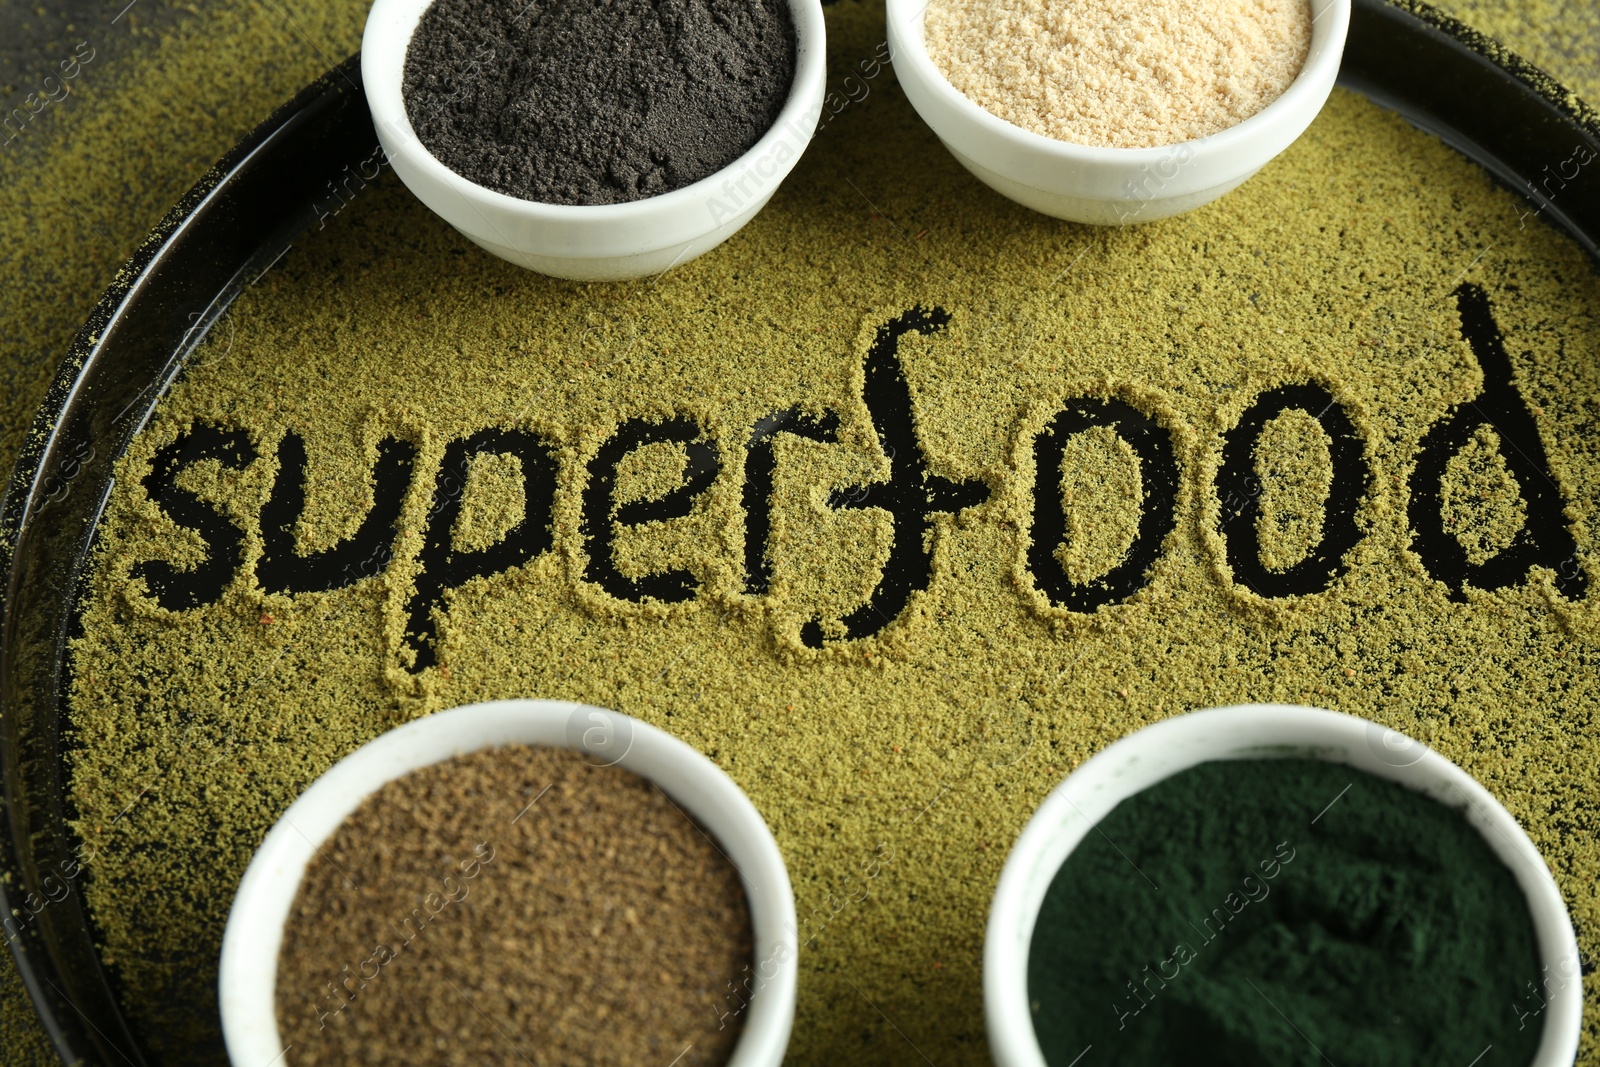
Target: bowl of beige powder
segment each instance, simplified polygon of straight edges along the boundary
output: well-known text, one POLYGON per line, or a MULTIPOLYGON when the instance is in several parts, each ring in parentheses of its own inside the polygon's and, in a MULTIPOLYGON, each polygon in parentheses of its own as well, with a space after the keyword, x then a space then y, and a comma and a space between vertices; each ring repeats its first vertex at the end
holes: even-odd
POLYGON ((988 186, 1023 205, 1062 219, 1105 225, 1150 221, 1195 209, 1240 185, 1302 134, 1324 105, 1337 76, 1351 11, 1348 0, 887 0, 888 38, 896 74, 911 103, 958 161, 988 186))

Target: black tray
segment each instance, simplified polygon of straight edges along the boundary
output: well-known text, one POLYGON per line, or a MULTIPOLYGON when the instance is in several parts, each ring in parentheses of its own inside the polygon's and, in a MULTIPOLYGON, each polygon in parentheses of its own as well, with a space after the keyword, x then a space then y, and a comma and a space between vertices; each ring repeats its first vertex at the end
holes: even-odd
MULTIPOLYGON (((0 835, 0 913, 21 977, 55 1046, 67 1063, 141 1065, 149 1062, 133 1039, 98 957, 66 825, 63 749, 65 648, 77 622, 74 610, 85 561, 112 484, 113 463, 146 420, 190 353, 239 292, 280 258, 294 238, 338 205, 331 191, 372 159, 377 145, 354 56, 301 93, 219 163, 173 208, 95 307, 51 385, 0 508, 0 761, 4 828, 0 835)), ((1461 24, 1420 4, 1392 7, 1378 0, 1356 0, 1340 81, 1442 138, 1529 200, 1527 210, 1566 233, 1600 263, 1600 167, 1583 168, 1548 200, 1537 183, 1579 146, 1600 156, 1600 115, 1570 103, 1562 87, 1461 24)))

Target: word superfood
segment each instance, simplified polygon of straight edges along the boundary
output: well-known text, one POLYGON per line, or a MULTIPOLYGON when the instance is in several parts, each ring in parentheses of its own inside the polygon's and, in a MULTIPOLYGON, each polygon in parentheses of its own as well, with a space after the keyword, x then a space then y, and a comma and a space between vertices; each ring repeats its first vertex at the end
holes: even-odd
MULTIPOLYGON (((1484 374, 1480 395, 1449 410, 1421 439, 1407 504, 1413 551, 1454 600, 1466 600, 1466 589, 1494 590, 1525 582, 1537 566, 1554 572, 1554 588, 1569 601, 1584 597, 1588 581, 1533 417, 1514 385, 1512 367, 1484 291, 1467 283, 1455 291, 1463 333, 1484 374), (1441 497, 1448 463, 1484 424, 1494 427, 1526 508, 1524 524, 1509 546, 1475 563, 1442 518, 1441 497)), ((1145 587, 1177 524, 1180 453, 1170 428, 1127 398, 1091 396, 1066 399, 1030 442, 1035 468, 1026 527, 1025 570, 1034 590, 1056 610, 1086 614, 1127 600, 1145 587), (1136 532, 1121 561, 1092 581, 1074 581, 1057 554, 1070 529, 1058 482, 1069 439, 1097 426, 1113 431, 1139 459, 1142 499, 1136 532)), ((1309 379, 1264 390, 1220 437, 1221 459, 1215 478, 1219 532, 1234 581, 1261 598, 1278 599, 1321 593, 1347 570, 1347 556, 1363 535, 1356 516, 1372 481, 1367 448, 1342 402, 1323 385, 1309 379), (1316 420, 1328 440, 1333 480, 1322 506, 1322 538, 1293 566, 1276 570, 1263 564, 1257 530, 1263 492, 1253 472, 1253 450, 1269 421, 1295 408, 1316 420)), ((688 414, 622 421, 584 464, 581 473, 581 579, 621 602, 679 603, 701 595, 700 583, 687 569, 626 576, 614 560, 617 531, 687 516, 729 467, 727 449, 742 450, 743 596, 768 597, 776 565, 769 547, 780 435, 839 445, 841 415, 794 406, 771 412, 731 442, 688 414), (636 450, 663 443, 681 448, 685 459, 679 484, 653 499, 619 501, 618 464, 636 450)), ((413 672, 437 663, 436 629, 448 614, 449 594, 464 583, 526 564, 557 547, 552 518, 558 477, 557 442, 520 428, 496 426, 449 442, 438 470, 407 609, 413 672), (521 471, 524 516, 495 543, 467 550, 452 543, 472 460, 490 454, 516 458, 521 471)), ((862 396, 888 474, 860 485, 834 489, 825 506, 837 510, 872 509, 891 525, 888 553, 868 599, 841 619, 811 618, 800 627, 800 642, 812 649, 869 638, 888 627, 932 581, 939 517, 983 507, 1005 478, 954 480, 933 473, 915 427, 911 392, 898 358, 899 340, 908 333, 937 334, 951 319, 943 309, 915 307, 881 326, 865 358, 862 396)), ((328 549, 303 555, 293 533, 304 509, 308 457, 303 436, 290 429, 277 443, 277 475, 258 520, 263 549, 253 579, 266 593, 300 595, 339 589, 383 572, 392 562, 405 494, 419 475, 416 445, 392 436, 381 441, 372 475, 376 500, 354 534, 328 549)), ((205 559, 185 570, 160 559, 136 563, 132 572, 159 606, 182 613, 217 601, 244 565, 245 531, 218 507, 177 484, 182 470, 207 459, 240 470, 261 458, 249 431, 201 423, 157 451, 142 486, 167 516, 205 541, 205 559)))

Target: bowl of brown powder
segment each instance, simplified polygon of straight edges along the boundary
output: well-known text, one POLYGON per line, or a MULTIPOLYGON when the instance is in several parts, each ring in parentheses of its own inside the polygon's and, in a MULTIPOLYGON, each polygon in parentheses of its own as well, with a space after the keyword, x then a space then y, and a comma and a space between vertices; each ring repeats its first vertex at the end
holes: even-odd
POLYGON ((240 1067, 378 1062, 415 1064, 505 1062, 771 1066, 781 1063, 793 1021, 798 976, 794 895, 781 854, 762 816, 736 784, 705 756, 658 729, 616 712, 562 701, 510 700, 454 708, 396 728, 345 757, 306 790, 265 837, 240 883, 224 934, 219 983, 223 1031, 231 1061, 240 1067))
POLYGON ((1325 104, 1338 72, 1350 15, 1350 0, 1098 0, 1062 5, 1042 0, 887 0, 888 38, 896 73, 909 101, 957 160, 985 184, 1020 204, 1062 219, 1105 225, 1149 221, 1192 210, 1236 188, 1302 134, 1325 104))
POLYGON ((379 140, 395 172, 419 199, 469 239, 499 257, 545 274, 580 280, 624 279, 653 275, 697 257, 730 237, 764 206, 808 144, 821 112, 824 88, 824 24, 820 0, 578 0, 553 6, 536 0, 375 0, 363 33, 360 71, 379 140))

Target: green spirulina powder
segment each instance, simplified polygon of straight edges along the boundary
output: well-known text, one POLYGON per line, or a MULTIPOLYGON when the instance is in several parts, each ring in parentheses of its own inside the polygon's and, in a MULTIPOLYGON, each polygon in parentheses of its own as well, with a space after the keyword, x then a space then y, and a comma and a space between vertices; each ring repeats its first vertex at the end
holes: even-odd
POLYGON ((1296 759, 1205 762, 1121 802, 1066 860, 1047 892, 1030 947, 1029 986, 1036 1033, 1052 1067, 1106 1064, 1363 1065, 1528 1065, 1538 1045, 1542 1016, 1529 1010, 1529 988, 1541 975, 1531 919, 1513 874, 1457 811, 1396 784, 1338 764, 1296 759))

